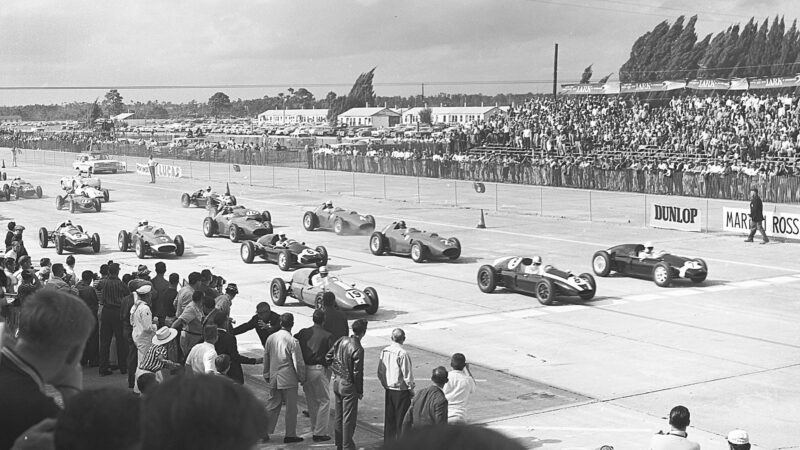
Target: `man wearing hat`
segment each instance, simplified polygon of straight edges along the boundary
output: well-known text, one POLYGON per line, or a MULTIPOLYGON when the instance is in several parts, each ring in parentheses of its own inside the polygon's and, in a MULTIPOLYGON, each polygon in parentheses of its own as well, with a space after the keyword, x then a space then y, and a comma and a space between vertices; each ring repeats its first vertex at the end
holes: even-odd
POLYGON ((272 311, 270 305, 264 301, 257 304, 256 313, 252 318, 245 323, 236 327, 232 331, 232 335, 239 335, 251 330, 256 330, 263 347, 269 336, 280 329, 280 315, 272 311))
POLYGON ((230 323, 230 312, 233 298, 238 294, 238 286, 234 283, 229 283, 226 288, 224 293, 220 295, 215 298, 215 309, 226 318, 225 323, 230 323))
POLYGON ((765 219, 763 212, 763 205, 758 193, 757 187, 753 187, 751 190, 750 215, 751 219, 750 226, 750 232, 748 237, 744 242, 753 242, 753 239, 757 231, 761 232, 762 240, 761 244, 767 244, 769 240, 766 235, 763 224, 765 219))
POLYGON ((727 439, 729 446, 730 450, 750 450, 751 446, 748 434, 745 430, 737 429, 732 431, 727 435, 727 439))

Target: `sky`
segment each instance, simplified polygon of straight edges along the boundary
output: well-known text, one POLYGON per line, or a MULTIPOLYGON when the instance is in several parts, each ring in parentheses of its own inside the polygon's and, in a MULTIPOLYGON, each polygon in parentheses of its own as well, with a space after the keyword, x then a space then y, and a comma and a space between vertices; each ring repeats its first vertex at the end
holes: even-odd
POLYGON ((552 91, 553 45, 559 43, 559 82, 577 81, 584 68, 592 63, 596 79, 616 71, 627 59, 634 40, 663 20, 673 21, 680 15, 698 15, 697 27, 699 38, 755 16, 762 21, 766 16, 785 15, 788 24, 800 15, 800 3, 795 0, 604 0, 198 0, 80 0, 1 0, 0 13, 0 105, 93 101, 112 88, 119 88, 125 102, 140 101, 206 102, 214 92, 223 91, 233 100, 256 98, 306 86, 319 99, 331 91, 345 95, 358 75, 376 66, 374 83, 377 95, 410 95, 420 93, 425 82, 425 93, 516 93, 552 91), (202 88, 178 89, 174 86, 206 86, 202 88), (40 89, 77 86, 85 89, 40 89), (161 89, 136 89, 132 87, 165 87, 161 89))

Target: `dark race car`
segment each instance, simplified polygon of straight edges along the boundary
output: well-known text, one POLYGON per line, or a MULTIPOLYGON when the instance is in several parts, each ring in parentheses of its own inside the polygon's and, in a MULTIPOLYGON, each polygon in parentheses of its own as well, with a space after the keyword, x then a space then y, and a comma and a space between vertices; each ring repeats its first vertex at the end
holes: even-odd
POLYGON ((375 220, 373 216, 369 215, 361 215, 354 211, 350 211, 340 208, 334 208, 332 204, 329 202, 319 206, 313 211, 306 211, 303 217, 303 225, 306 231, 312 231, 316 229, 332 229, 338 236, 347 233, 372 232, 375 228, 375 220))
POLYGON ((491 294, 498 286, 516 292, 534 295, 541 304, 550 305, 554 302, 557 296, 578 296, 585 301, 592 299, 596 292, 596 284, 592 275, 585 273, 576 276, 570 272, 557 269, 551 266, 545 266, 541 272, 532 263, 532 258, 515 256, 499 258, 490 265, 484 265, 480 267, 477 276, 478 287, 483 292, 491 294))
POLYGON ((369 244, 371 252, 375 255, 381 255, 385 253, 391 253, 399 255, 410 255, 413 261, 420 263, 428 259, 437 258, 447 258, 454 261, 461 256, 461 243, 456 237, 444 238, 437 234, 419 230, 414 228, 406 228, 405 221, 396 221, 388 225, 381 231, 375 232, 371 235, 369 244))
POLYGON ((11 182, 9 187, 12 194, 14 195, 16 199, 23 198, 32 198, 34 197, 41 198, 43 194, 41 186, 34 186, 30 183, 25 181, 18 177, 15 177, 11 182))
POLYGON ((319 278, 319 269, 303 268, 295 271, 292 275, 292 279, 288 284, 281 278, 274 278, 270 285, 270 295, 274 305, 283 306, 287 297, 292 297, 309 306, 317 308, 321 303, 322 294, 326 291, 331 292, 335 295, 337 307, 342 311, 362 310, 371 315, 377 313, 379 302, 377 291, 370 286, 360 290, 334 276, 329 276, 324 279, 319 278))
POLYGON ((236 197, 228 193, 222 194, 213 193, 209 188, 201 189, 190 194, 188 193, 183 193, 181 197, 181 206, 187 208, 192 205, 203 208, 216 209, 220 203, 227 205, 236 205, 237 203, 236 197))
POLYGON ((92 198, 85 194, 68 193, 64 196, 60 195, 56 195, 56 208, 59 210, 66 208, 73 214, 77 211, 90 212, 97 212, 101 211, 101 198, 92 198))
POLYGON ((668 287, 674 278, 687 278, 696 283, 701 283, 707 278, 708 270, 706 262, 699 258, 687 258, 663 252, 640 258, 641 254, 646 248, 641 244, 624 244, 596 252, 592 259, 592 266, 595 274, 602 277, 608 276, 612 271, 625 275, 640 278, 652 279, 659 287, 668 287))
POLYGON ((50 242, 54 243, 58 255, 62 254, 64 250, 69 250, 73 251, 77 249, 87 248, 91 248, 94 253, 100 252, 100 237, 98 233, 90 235, 84 231, 80 225, 75 226, 70 221, 59 223, 52 232, 43 227, 39 229, 39 243, 41 248, 47 248, 50 242))
POLYGON ((135 251, 138 258, 143 258, 147 255, 151 255, 155 256, 168 253, 173 253, 177 256, 183 256, 185 248, 184 240, 181 235, 176 235, 174 239, 170 238, 164 231, 163 228, 155 227, 145 221, 140 223, 131 231, 121 230, 118 235, 118 246, 120 251, 128 251, 132 246, 135 251))
POLYGON ((234 207, 224 207, 229 209, 221 214, 206 217, 203 222, 203 232, 206 237, 212 237, 216 235, 228 236, 232 242, 238 242, 241 240, 256 240, 263 236, 273 232, 273 227, 271 223, 271 214, 266 210, 262 212, 256 210, 248 209, 242 206, 236 206, 234 207))
POLYGON ((255 241, 246 241, 241 244, 240 253, 243 262, 251 264, 257 256, 267 261, 276 263, 281 270, 287 271, 296 266, 314 264, 318 267, 327 264, 328 254, 324 245, 311 248, 302 243, 292 239, 285 239, 284 235, 268 234, 255 241))

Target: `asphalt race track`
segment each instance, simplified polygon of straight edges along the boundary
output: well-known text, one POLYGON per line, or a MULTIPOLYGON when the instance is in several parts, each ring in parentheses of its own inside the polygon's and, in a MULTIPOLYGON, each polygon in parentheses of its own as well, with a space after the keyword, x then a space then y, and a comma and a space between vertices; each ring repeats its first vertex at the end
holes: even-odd
MULTIPOLYGON (((478 390, 471 405, 470 418, 521 439, 530 448, 595 448, 608 443, 619 449, 644 447, 656 430, 667 427, 665 417, 673 405, 684 404, 693 413, 689 435, 705 449, 726 447, 724 435, 733 428, 745 428, 756 448, 800 447, 797 431, 800 414, 800 338, 797 324, 800 320, 800 266, 797 243, 745 244, 742 236, 675 232, 635 226, 532 216, 505 209, 487 214, 487 230, 474 229, 480 214, 472 209, 305 191, 278 183, 276 188, 231 184, 240 204, 271 212, 276 231, 314 246, 325 245, 330 255, 329 270, 349 282, 378 289, 381 309, 370 320, 367 339, 367 392, 359 410, 359 442, 379 440, 374 431, 382 428, 383 395, 376 378, 377 354, 394 326, 405 328, 419 386, 427 385, 431 368, 448 364, 451 352, 464 352, 478 379, 478 390), (653 282, 619 277, 598 278, 598 296, 586 303, 575 300, 542 307, 534 298, 505 292, 482 294, 476 286, 476 269, 500 256, 541 254, 545 263, 577 273, 591 272, 590 260, 594 251, 616 244, 652 240, 658 248, 708 261, 710 278, 699 286, 683 280, 668 288, 658 288, 653 282), (378 228, 399 217, 411 226, 459 238, 464 249, 459 261, 415 263, 409 258, 371 255, 367 236, 338 236, 326 231, 305 232, 301 225, 302 213, 325 201, 377 217, 378 228)), ((239 257, 239 246, 224 238, 204 238, 200 227, 206 210, 180 207, 180 194, 207 186, 208 180, 160 179, 155 186, 129 168, 128 174, 100 175, 104 187, 111 189, 111 201, 98 213, 71 213, 54 209, 60 177, 73 174, 66 166, 21 159, 20 168, 6 168, 9 177, 18 176, 44 188, 44 198, 0 202, 0 218, 27 226, 25 243, 35 263, 43 256, 63 262, 53 248, 39 249, 37 232, 40 225, 50 229, 67 218, 102 237, 101 254, 76 254, 76 270, 93 269, 112 258, 130 272, 141 262, 133 252, 119 253, 116 234, 144 219, 186 239, 185 256, 165 258, 168 270, 186 276, 190 271, 207 268, 240 286, 231 316, 241 323, 253 315, 256 302, 268 299, 267 284, 273 277, 291 277, 268 262, 245 265, 239 257)), ((295 331, 310 325, 312 310, 289 299, 277 312, 292 312, 296 318, 295 331)), ((240 346, 252 354, 260 350, 253 332, 240 337, 240 346)), ((299 432, 307 434, 308 421, 301 418, 299 432)), ((0 152, 9 166, 10 152, 5 148, 0 152)), ((225 190, 224 182, 212 183, 215 190, 225 190)), ((630 199, 620 195, 621 208, 630 199)), ((526 187, 514 187, 524 197, 526 187)), ((156 260, 143 261, 152 269, 156 260)))

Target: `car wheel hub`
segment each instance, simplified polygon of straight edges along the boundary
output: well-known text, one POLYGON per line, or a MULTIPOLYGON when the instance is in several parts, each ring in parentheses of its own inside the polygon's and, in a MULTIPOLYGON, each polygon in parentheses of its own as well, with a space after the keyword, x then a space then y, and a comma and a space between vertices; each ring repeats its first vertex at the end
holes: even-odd
POLYGON ((601 272, 605 270, 606 266, 606 263, 604 258, 600 256, 599 256, 595 258, 594 263, 594 267, 597 272, 601 272))

